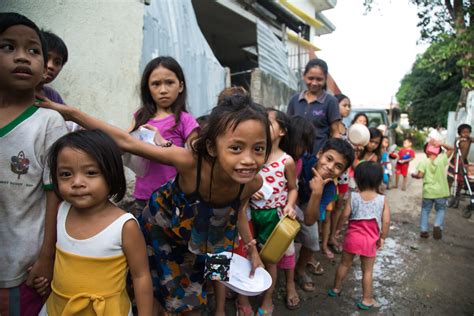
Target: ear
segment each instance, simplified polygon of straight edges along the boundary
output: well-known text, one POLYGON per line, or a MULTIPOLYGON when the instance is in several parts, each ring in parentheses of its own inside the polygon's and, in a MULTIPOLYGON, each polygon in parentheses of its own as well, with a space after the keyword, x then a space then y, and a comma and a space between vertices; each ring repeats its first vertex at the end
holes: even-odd
POLYGON ((212 144, 210 140, 206 140, 206 148, 208 153, 211 157, 215 158, 217 155, 216 149, 214 144, 212 144))
POLYGON ((184 82, 181 81, 180 83, 179 92, 180 94, 184 89, 184 82))
POLYGON ((319 160, 321 158, 322 154, 323 154, 321 150, 317 152, 316 156, 318 159, 319 160))

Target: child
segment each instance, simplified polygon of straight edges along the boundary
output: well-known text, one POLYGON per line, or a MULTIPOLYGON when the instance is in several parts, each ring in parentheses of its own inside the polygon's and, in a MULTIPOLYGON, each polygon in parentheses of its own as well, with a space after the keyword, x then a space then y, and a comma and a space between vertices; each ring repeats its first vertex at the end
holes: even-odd
MULTIPOLYGON (((157 57, 149 62, 146 66, 141 79, 140 90, 142 107, 134 114, 132 133, 144 124, 150 125, 158 130, 162 137, 173 142, 177 146, 183 147, 191 139, 196 135, 195 129, 199 126, 197 122, 191 114, 187 113, 186 106, 186 84, 183 72, 177 61, 171 57, 157 57)), ((171 179, 176 175, 176 169, 172 166, 166 165, 156 162, 149 162, 148 171, 142 176, 136 176, 134 195, 135 201, 131 212, 138 217, 141 213, 153 191, 171 179)))
POLYGON ((356 114, 351 122, 351 125, 356 123, 361 124, 362 124, 368 127, 369 126, 369 122, 368 118, 366 114, 362 112, 360 112, 356 114))
POLYGON ((396 165, 396 183, 395 188, 398 188, 400 174, 403 178, 402 190, 404 191, 406 190, 408 169, 409 169, 409 164, 415 157, 415 151, 411 148, 412 144, 411 138, 406 137, 403 142, 403 148, 401 148, 398 154, 398 159, 396 165))
POLYGON ((41 82, 47 60, 46 44, 37 26, 31 20, 17 13, 0 13, 0 159, 2 167, 0 171, 0 209, 2 213, 0 224, 0 239, 2 243, 0 253, 0 315, 37 315, 43 303, 43 298, 27 286, 37 277, 52 278, 54 255, 56 214, 59 201, 52 190, 49 175, 49 168, 45 160, 47 151, 53 142, 67 132, 64 121, 55 111, 35 107, 35 87, 41 82), (30 273, 26 270, 31 267, 30 273))
MULTIPOLYGON (((273 109, 267 109, 270 122, 270 127, 272 143, 272 149, 267 162, 259 173, 263 179, 263 186, 273 193, 267 198, 261 190, 255 193, 250 201, 252 222, 256 239, 259 246, 263 247, 275 227, 283 216, 288 215, 291 219, 296 217, 295 205, 297 196, 295 163, 292 157, 282 150, 282 148, 288 148, 287 144, 289 140, 288 136, 289 123, 289 119, 283 112, 273 109)), ((272 278, 272 285, 264 294, 261 305, 258 309, 257 315, 267 315, 272 313, 273 309, 272 296, 277 280, 277 265, 266 262, 264 262, 267 270, 270 274, 272 278)), ((295 262, 294 245, 292 244, 289 249, 293 249, 293 253, 285 261, 290 261, 287 265, 287 270, 291 277, 291 283, 287 285, 287 305, 293 309, 297 308, 299 304, 299 299, 294 284, 294 268, 295 262)))
POLYGON ((73 107, 45 101, 43 106, 58 110, 66 117, 87 128, 99 128, 112 136, 122 150, 159 162, 175 166, 178 172, 175 178, 154 192, 142 216, 142 228, 148 246, 149 260, 155 287, 155 297, 168 312, 177 313, 192 312, 196 314, 207 306, 207 294, 203 284, 206 253, 212 254, 233 250, 237 225, 243 244, 247 246, 252 268, 251 276, 257 267, 263 265, 249 231, 249 226, 245 214, 248 200, 262 186, 262 178, 256 175, 270 153, 271 143, 268 118, 264 108, 254 103, 249 97, 234 95, 226 98, 212 110, 208 122, 200 131, 190 150, 177 146, 167 146, 160 142, 155 145, 148 144, 137 139, 120 129, 107 124, 88 115, 73 107))
POLYGON ((390 145, 388 136, 383 136, 382 140, 382 144, 381 148, 382 150, 381 163, 383 167, 384 172, 383 181, 386 187, 386 189, 390 189, 390 179, 392 172, 392 166, 388 150, 390 145))
POLYGON ((354 157, 354 151, 349 143, 341 139, 331 138, 326 143, 316 157, 316 161, 310 170, 303 170, 300 179, 298 195, 301 204, 307 203, 304 213, 304 222, 302 223, 300 232, 297 237, 301 241, 302 245, 299 258, 296 265, 295 272, 298 281, 303 290, 310 292, 315 290, 314 283, 305 271, 305 267, 313 261, 314 252, 319 250, 319 244, 317 232, 317 219, 324 221, 326 217, 326 207, 333 199, 336 192, 336 189, 332 179, 339 176, 353 163, 354 157))
POLYGON ((457 183, 456 192, 452 195, 456 198, 452 201, 454 202, 451 206, 457 207, 459 202, 459 198, 461 190, 464 186, 464 179, 462 173, 463 168, 466 168, 468 164, 468 157, 470 149, 471 144, 474 140, 474 138, 470 136, 472 130, 470 125, 466 124, 459 125, 457 130, 458 136, 455 142, 459 142, 459 148, 461 152, 461 157, 457 157, 457 155, 453 156, 450 161, 448 171, 448 182, 450 190, 456 177, 457 179, 457 183), (455 177, 456 171, 456 157, 458 158, 458 173, 455 177))
POLYGON ((423 179, 423 195, 420 225, 421 230, 420 237, 425 238, 429 237, 428 229, 429 215, 434 203, 436 214, 433 231, 433 237, 437 240, 442 238, 442 231, 444 228, 444 218, 449 190, 446 174, 446 169, 448 165, 448 157, 452 154, 453 148, 445 144, 433 140, 425 145, 424 150, 427 158, 420 162, 417 167, 417 172, 411 175, 415 179, 423 179), (441 148, 445 148, 446 152, 442 152, 441 148))
POLYGON ((372 280, 373 268, 377 249, 382 249, 386 238, 388 236, 390 220, 390 211, 386 200, 384 196, 379 194, 378 190, 382 182, 383 176, 383 170, 379 163, 371 161, 367 161, 359 164, 355 170, 355 180, 360 192, 352 192, 343 214, 339 220, 338 225, 338 231, 349 218, 349 223, 344 239, 342 259, 337 269, 333 288, 329 289, 328 294, 331 297, 336 297, 340 295, 342 290, 342 283, 347 275, 352 265, 353 260, 356 255, 360 255, 362 271, 362 277, 363 299, 356 304, 359 309, 367 310, 379 306, 372 296, 372 280))
POLYGON ((365 161, 369 161, 380 162, 382 153, 381 151, 382 145, 382 140, 383 134, 376 128, 369 128, 370 136, 370 141, 358 155, 359 162, 365 161))
MULTIPOLYGON (((336 236, 336 226, 341 213, 347 200, 349 187, 349 180, 348 169, 342 175, 337 178, 337 190, 338 194, 335 208, 331 213, 331 225, 330 234, 329 238, 328 245, 334 252, 340 254, 342 251, 341 247, 338 242, 336 236)), ((351 104, 350 99, 346 96, 342 94, 338 94, 335 96, 339 103, 340 113, 342 118, 340 122, 340 133, 343 139, 347 139, 347 128, 342 120, 350 115, 351 108, 351 104)))
MULTIPOLYGON (((129 298, 125 288, 127 272, 130 267, 130 271, 139 315, 151 315, 153 305, 151 275, 149 271, 145 243, 138 224, 133 215, 123 211, 109 200, 120 201, 125 194, 126 184, 120 150, 110 137, 99 130, 75 132, 62 137, 53 144, 49 156, 49 161, 54 190, 64 200, 58 209, 56 255, 54 267, 54 278, 51 285, 52 291, 40 315, 71 315, 79 312, 95 314, 106 311, 106 315, 131 315, 132 310, 129 298)), ((37 286, 41 287, 41 280, 37 280, 37 286)))

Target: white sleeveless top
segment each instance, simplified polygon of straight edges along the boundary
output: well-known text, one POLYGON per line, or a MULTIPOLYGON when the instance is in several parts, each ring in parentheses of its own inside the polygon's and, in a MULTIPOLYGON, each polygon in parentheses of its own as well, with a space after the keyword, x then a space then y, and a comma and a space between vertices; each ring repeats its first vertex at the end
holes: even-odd
POLYGON ((351 209, 350 220, 365 220, 376 219, 380 233, 382 230, 382 215, 383 213, 385 196, 377 194, 375 198, 369 201, 364 201, 358 192, 351 192, 351 209))

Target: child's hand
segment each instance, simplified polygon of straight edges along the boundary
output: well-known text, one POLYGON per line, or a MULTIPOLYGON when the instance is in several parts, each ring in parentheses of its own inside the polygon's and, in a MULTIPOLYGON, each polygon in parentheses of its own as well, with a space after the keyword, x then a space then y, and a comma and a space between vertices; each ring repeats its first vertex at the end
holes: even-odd
POLYGON ((333 180, 331 179, 323 179, 320 174, 319 174, 315 168, 312 168, 313 176, 309 183, 310 188, 314 194, 322 195, 323 189, 326 184, 331 181, 333 180))
POLYGON ((153 140, 155 144, 160 145, 164 144, 168 141, 167 140, 163 138, 158 129, 154 126, 150 124, 143 124, 145 125, 141 125, 141 127, 145 128, 154 132, 155 132, 154 138, 153 140))
POLYGON ((252 195, 252 199, 255 200, 262 200, 264 197, 264 195, 262 191, 258 191, 256 192, 252 195))
POLYGON ((290 205, 286 205, 283 210, 283 213, 292 219, 295 219, 297 214, 295 209, 290 205))
POLYGON ((379 238, 379 239, 376 244, 377 248, 377 250, 382 250, 384 246, 384 243, 385 239, 383 238, 379 238))
POLYGON ((65 120, 70 120, 70 118, 67 113, 67 110, 71 108, 70 107, 62 104, 56 103, 45 97, 44 96, 36 95, 37 98, 41 100, 41 102, 39 102, 35 103, 36 106, 50 109, 54 110, 58 112, 62 115, 65 120))
POLYGON ((251 263, 251 271, 249 277, 252 278, 254 277, 255 271, 258 267, 260 267, 264 268, 264 265, 258 253, 258 252, 254 245, 253 247, 253 251, 251 251, 250 255, 249 255, 251 263))
POLYGON ((26 281, 26 285, 36 290, 42 296, 47 294, 49 289, 49 280, 52 280, 53 272, 53 265, 54 263, 50 260, 43 259, 40 257, 28 270, 28 277, 26 281))
POLYGON ((51 291, 50 284, 49 280, 43 277, 39 277, 34 280, 33 286, 34 288, 40 296, 47 296, 50 292, 51 291))

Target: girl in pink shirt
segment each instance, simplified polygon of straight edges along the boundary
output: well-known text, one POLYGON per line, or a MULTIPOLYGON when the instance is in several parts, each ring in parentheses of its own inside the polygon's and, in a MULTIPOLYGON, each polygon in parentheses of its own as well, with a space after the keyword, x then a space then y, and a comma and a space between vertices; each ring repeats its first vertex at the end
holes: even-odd
MULTIPOLYGON (((141 78, 140 91, 142 105, 134 116, 132 132, 145 124, 150 125, 157 129, 163 138, 177 146, 183 147, 195 134, 195 130, 199 125, 193 116, 186 111, 186 87, 185 78, 181 67, 175 59, 166 56, 155 58, 148 63, 141 78)), ((176 175, 176 169, 172 166, 150 161, 148 165, 148 170, 144 176, 136 176, 136 180, 134 193, 135 201, 132 212, 135 216, 139 216, 153 192, 176 175)))

